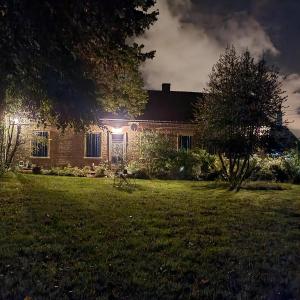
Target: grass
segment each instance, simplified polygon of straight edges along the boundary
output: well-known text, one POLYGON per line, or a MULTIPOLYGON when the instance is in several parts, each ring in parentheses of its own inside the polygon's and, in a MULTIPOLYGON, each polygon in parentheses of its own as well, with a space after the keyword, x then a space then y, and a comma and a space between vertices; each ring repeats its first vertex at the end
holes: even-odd
POLYGON ((114 189, 110 179, 76 178, 12 174, 0 180, 0 299, 23 299, 28 296, 34 299, 264 299, 300 299, 300 186, 284 185, 284 190, 242 190, 238 193, 229 192, 217 183, 177 181, 138 181, 136 190, 129 192, 114 189))

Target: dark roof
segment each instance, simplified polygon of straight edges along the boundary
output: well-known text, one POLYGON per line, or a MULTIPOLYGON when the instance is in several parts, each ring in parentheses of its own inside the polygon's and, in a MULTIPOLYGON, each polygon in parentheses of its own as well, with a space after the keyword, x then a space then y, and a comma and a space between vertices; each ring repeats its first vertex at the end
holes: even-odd
MULTIPOLYGON (((161 121, 184 122, 189 122, 193 120, 193 115, 194 105, 199 99, 203 98, 203 94, 195 92, 175 91, 170 91, 170 84, 163 84, 162 90, 148 90, 149 99, 146 105, 144 112, 139 116, 134 119, 146 121, 148 120, 155 121, 161 121)), ((119 115, 113 114, 105 114, 102 118, 109 119, 125 119, 119 115)))
POLYGON ((172 91, 166 91, 148 90, 149 100, 147 104, 144 113, 136 119, 144 120, 167 121, 187 122, 193 120, 193 106, 202 95, 201 93, 190 92, 172 91))
POLYGON ((300 139, 300 129, 298 129, 290 128, 290 131, 295 135, 297 139, 300 139))

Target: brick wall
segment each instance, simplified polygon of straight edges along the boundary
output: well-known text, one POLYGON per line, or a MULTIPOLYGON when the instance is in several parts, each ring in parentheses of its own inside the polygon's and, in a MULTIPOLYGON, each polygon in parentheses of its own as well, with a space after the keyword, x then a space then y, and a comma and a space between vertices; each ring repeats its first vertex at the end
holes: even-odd
POLYGON ((191 124, 159 122, 132 122, 124 121, 120 122, 107 120, 104 124, 106 128, 95 126, 91 126, 90 131, 101 133, 101 157, 97 158, 85 158, 85 137, 84 132, 75 132, 70 129, 63 132, 51 126, 46 127, 42 126, 38 127, 35 123, 31 123, 22 126, 22 139, 24 143, 20 148, 16 157, 16 162, 22 161, 27 162, 45 167, 71 165, 81 167, 94 164, 96 165, 102 162, 111 160, 110 150, 111 148, 111 133, 114 127, 121 127, 125 136, 125 151, 127 160, 135 160, 140 158, 140 147, 142 130, 155 130, 166 133, 174 143, 174 148, 177 148, 178 135, 194 135, 196 131, 195 125, 191 124), (49 157, 45 158, 31 157, 32 149, 32 134, 34 130, 44 131, 48 131, 49 135, 49 157), (137 129, 131 126, 133 123, 137 125, 137 129))

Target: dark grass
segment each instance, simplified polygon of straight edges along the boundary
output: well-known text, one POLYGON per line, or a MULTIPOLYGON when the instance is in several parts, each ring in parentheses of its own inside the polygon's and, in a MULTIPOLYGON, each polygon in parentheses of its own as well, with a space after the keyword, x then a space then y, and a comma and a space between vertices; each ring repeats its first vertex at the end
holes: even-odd
POLYGON ((300 186, 284 185, 285 190, 242 190, 238 193, 228 192, 225 187, 217 183, 173 181, 138 181, 136 190, 123 191, 113 188, 111 179, 74 178, 11 174, 0 181, 0 299, 23 299, 27 296, 37 299, 300 299, 300 186))

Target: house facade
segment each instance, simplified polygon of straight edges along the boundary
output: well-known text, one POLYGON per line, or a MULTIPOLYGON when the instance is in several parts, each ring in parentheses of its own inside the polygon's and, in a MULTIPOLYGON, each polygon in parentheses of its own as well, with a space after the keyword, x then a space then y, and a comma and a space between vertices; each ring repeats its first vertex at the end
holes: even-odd
POLYGON ((202 97, 202 93, 171 91, 169 84, 162 84, 162 89, 158 91, 154 90, 148 90, 149 99, 144 112, 141 116, 135 119, 130 119, 122 118, 108 114, 104 115, 97 126, 91 126, 88 132, 75 132, 72 130, 67 130, 63 132, 52 126, 38 127, 35 122, 30 122, 22 126, 22 140, 24 141, 16 158, 18 164, 37 165, 47 168, 55 166, 64 166, 68 165, 81 167, 86 166, 97 165, 104 162, 114 165, 124 161, 139 160, 141 157, 141 152, 142 136, 144 131, 150 130, 166 134, 174 146, 174 149, 190 149, 196 144, 195 137, 197 130, 197 125, 192 122, 193 116, 193 105, 202 97))
MULTIPOLYGON (((61 167, 69 165, 79 167, 96 165, 106 163, 112 166, 122 162, 137 161, 142 157, 141 149, 143 141, 143 132, 148 131, 153 131, 165 134, 173 144, 175 149, 191 149, 200 143, 197 139, 197 124, 193 123, 193 108, 195 103, 203 98, 203 94, 194 92, 171 91, 170 84, 164 83, 161 90, 148 90, 149 100, 142 115, 135 119, 124 118, 108 113, 102 116, 98 125, 91 126, 87 132, 75 132, 70 129, 63 132, 52 126, 38 127, 36 122, 25 122, 22 126, 22 137, 23 143, 16 156, 16 163, 26 165, 36 165, 46 168, 57 166, 61 167)), ((281 112, 278 116, 277 124, 270 132, 272 137, 269 152, 282 152, 294 147, 298 140, 288 128, 282 124, 282 116, 281 112)))

